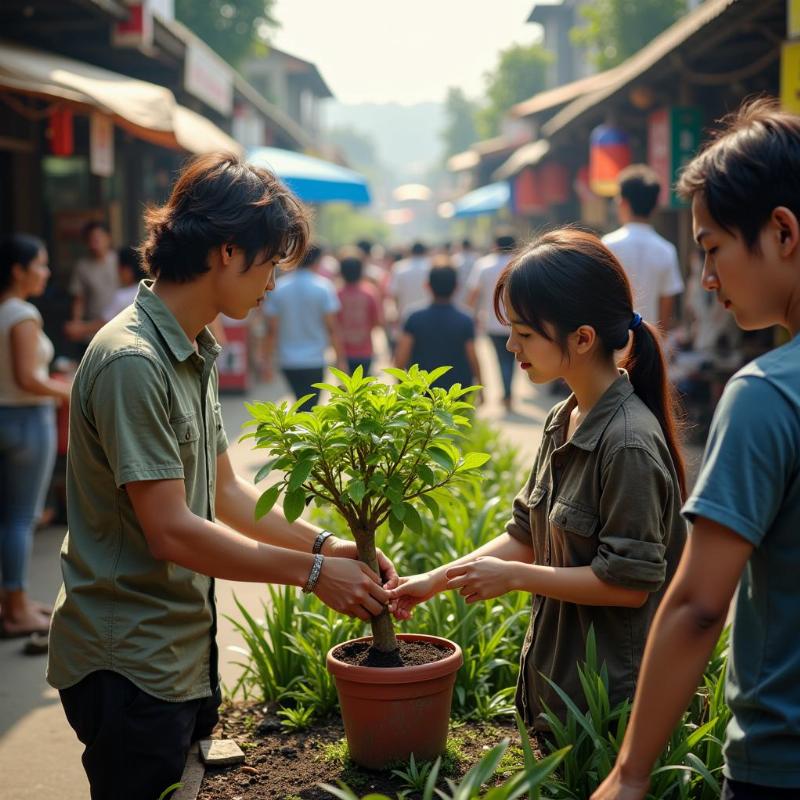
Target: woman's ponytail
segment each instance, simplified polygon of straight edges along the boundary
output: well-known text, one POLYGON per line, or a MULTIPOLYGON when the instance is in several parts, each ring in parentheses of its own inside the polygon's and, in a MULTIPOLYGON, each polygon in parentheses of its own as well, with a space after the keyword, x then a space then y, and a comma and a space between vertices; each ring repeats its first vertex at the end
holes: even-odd
POLYGON ((679 442, 679 431, 682 412, 677 393, 668 378, 666 365, 660 341, 658 329, 641 320, 638 325, 632 326, 632 343, 626 359, 622 365, 628 372, 630 380, 635 392, 657 419, 661 427, 676 470, 682 497, 686 496, 685 462, 679 442))

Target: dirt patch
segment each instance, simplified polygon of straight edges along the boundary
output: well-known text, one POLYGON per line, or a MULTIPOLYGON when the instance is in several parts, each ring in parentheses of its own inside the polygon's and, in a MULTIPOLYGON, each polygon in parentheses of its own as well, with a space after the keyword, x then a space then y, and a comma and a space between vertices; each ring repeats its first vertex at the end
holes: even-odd
POLYGON ((430 642, 418 641, 398 640, 398 649, 390 653, 384 653, 374 649, 369 642, 353 642, 342 645, 334 650, 333 655, 338 660, 351 665, 385 668, 422 665, 439 661, 453 653, 453 649, 430 642))
MULTIPOLYGON (((372 792, 384 793, 393 798, 401 791, 409 791, 409 784, 389 771, 375 772, 361 769, 349 760, 341 721, 339 717, 316 724, 301 732, 285 732, 273 711, 262 704, 249 705, 225 705, 221 711, 221 720, 213 736, 234 739, 246 753, 244 765, 207 770, 197 800, 332 800, 333 796, 317 784, 344 782, 360 795, 372 792)), ((517 731, 512 719, 503 718, 490 723, 480 722, 454 723, 451 727, 439 783, 444 788, 445 778, 458 779, 492 747, 506 737, 512 741, 497 772, 497 783, 522 767, 522 754, 517 731)), ((409 800, 420 798, 419 794, 412 792, 408 794, 409 800)), ((404 770, 408 764, 396 766, 404 770)))

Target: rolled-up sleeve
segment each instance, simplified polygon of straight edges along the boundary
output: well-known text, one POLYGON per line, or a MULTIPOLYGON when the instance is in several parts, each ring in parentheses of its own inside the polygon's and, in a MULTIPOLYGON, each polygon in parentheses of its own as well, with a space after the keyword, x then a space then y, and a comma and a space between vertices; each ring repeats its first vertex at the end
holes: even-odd
POLYGON ((598 536, 599 547, 590 567, 597 577, 608 583, 635 590, 658 591, 666 577, 664 512, 670 500, 671 480, 662 466, 645 449, 638 447, 622 447, 612 454, 603 470, 600 510, 601 525, 598 536))
POLYGON ((511 518, 507 522, 505 530, 511 536, 527 545, 531 546, 532 542, 532 534, 530 524, 530 511, 529 506, 532 481, 533 483, 533 474, 520 490, 513 501, 511 518))

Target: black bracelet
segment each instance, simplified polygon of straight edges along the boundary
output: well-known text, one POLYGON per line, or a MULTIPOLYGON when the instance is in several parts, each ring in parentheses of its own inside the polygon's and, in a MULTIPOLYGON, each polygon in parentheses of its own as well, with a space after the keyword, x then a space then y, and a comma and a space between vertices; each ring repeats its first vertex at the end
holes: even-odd
POLYGON ((333 535, 332 532, 326 530, 322 530, 317 536, 312 547, 312 554, 318 554, 320 553, 325 541, 331 536, 333 535))

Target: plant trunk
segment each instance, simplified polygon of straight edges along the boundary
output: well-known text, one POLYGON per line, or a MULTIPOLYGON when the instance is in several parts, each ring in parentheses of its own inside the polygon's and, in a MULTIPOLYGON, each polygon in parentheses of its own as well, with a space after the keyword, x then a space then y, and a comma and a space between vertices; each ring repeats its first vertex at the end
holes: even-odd
MULTIPOLYGON (((390 653, 399 650, 392 619, 388 609, 384 608, 380 614, 371 618, 371 624, 374 648, 383 653, 390 653)), ((359 560, 371 568, 376 574, 380 575, 375 544, 374 530, 353 528, 352 532, 356 543, 359 560)))

